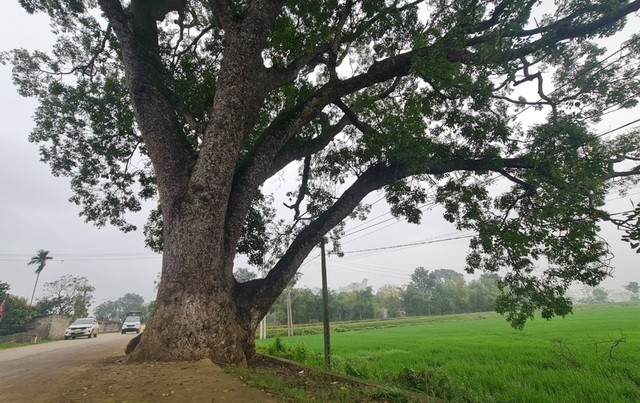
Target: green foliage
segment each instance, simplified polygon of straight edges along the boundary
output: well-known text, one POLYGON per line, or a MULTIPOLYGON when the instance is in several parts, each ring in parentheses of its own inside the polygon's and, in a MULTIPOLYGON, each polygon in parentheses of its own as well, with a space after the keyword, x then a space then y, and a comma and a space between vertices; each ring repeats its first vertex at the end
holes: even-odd
POLYGON ((238 282, 246 282, 257 278, 257 274, 246 268, 239 268, 234 271, 234 276, 238 282))
POLYGON ((376 308, 376 316, 384 318, 393 318, 400 317, 404 309, 402 304, 403 302, 404 288, 392 285, 383 285, 378 291, 375 296, 374 301, 376 308))
MULTIPOLYGON (((6 335, 21 332, 26 330, 26 326, 32 319, 36 312, 35 308, 29 305, 27 299, 11 295, 7 301, 4 314, 0 322, 0 335, 6 335)), ((0 281, 0 302, 2 302, 10 289, 10 284, 0 281)))
POLYGON ((604 288, 600 287, 593 287, 589 288, 583 288, 583 297, 579 301, 580 303, 595 304, 609 302, 609 294, 604 288))
POLYGON ((285 345, 280 338, 276 338, 273 344, 267 348, 267 353, 271 355, 303 363, 308 362, 310 355, 307 349, 304 345, 300 344, 296 345, 291 348, 285 345))
POLYGON ((625 213, 622 220, 613 221, 621 227, 625 229, 625 233, 622 237, 622 240, 629 243, 630 247, 636 251, 636 253, 640 253, 640 202, 630 211, 625 213))
POLYGON ((634 281, 635 282, 630 282, 625 285, 624 284, 624 289, 631 294, 631 298, 636 300, 639 299, 640 287, 639 283, 634 281))
POLYGON ((412 281, 407 285, 404 295, 404 310, 409 315, 438 315, 454 313, 493 310, 497 291, 497 285, 485 280, 480 287, 476 281, 467 285, 462 274, 448 269, 438 269, 430 272, 422 267, 418 267, 411 276, 412 281))
POLYGON ((267 252, 272 235, 269 231, 268 224, 275 220, 275 210, 271 205, 273 201, 271 197, 264 197, 261 193, 254 201, 245 220, 245 224, 243 230, 238 246, 238 252, 247 255, 249 263, 257 267, 261 267, 265 261, 265 256, 267 252))
POLYGON ((464 390, 457 389, 456 386, 442 368, 435 367, 429 369, 417 370, 409 368, 404 368, 398 373, 391 376, 392 382, 398 386, 407 389, 421 392, 431 396, 437 397, 449 401, 467 401, 471 400, 466 395, 464 390))
MULTIPOLYGON (((110 320, 124 320, 127 312, 132 311, 136 311, 147 312, 147 307, 144 302, 144 298, 138 294, 132 293, 126 293, 125 295, 114 301, 106 301, 97 306, 93 311, 93 315, 99 320, 105 319, 110 320)), ((142 321, 145 321, 149 315, 143 315, 142 321)))
POLYGON ((360 320, 375 317, 374 305, 372 287, 367 285, 366 279, 359 283, 353 283, 345 287, 340 289, 338 293, 334 293, 333 301, 330 300, 330 317, 336 320, 342 321, 355 320, 360 320))
POLYGON ((39 315, 57 314, 66 315, 70 315, 76 318, 87 316, 89 307, 93 299, 92 293, 96 290, 89 282, 87 278, 83 276, 64 275, 57 280, 50 282, 44 284, 44 296, 36 305, 36 309, 39 315))
POLYGON ((36 255, 31 258, 27 265, 35 265, 37 266, 35 274, 40 274, 45 267, 47 260, 51 260, 54 258, 49 255, 50 251, 42 250, 42 249, 37 251, 36 255))
POLYGON ((366 379, 369 378, 369 374, 368 369, 366 365, 359 365, 353 364, 350 362, 346 362, 344 366, 344 371, 347 375, 366 379))

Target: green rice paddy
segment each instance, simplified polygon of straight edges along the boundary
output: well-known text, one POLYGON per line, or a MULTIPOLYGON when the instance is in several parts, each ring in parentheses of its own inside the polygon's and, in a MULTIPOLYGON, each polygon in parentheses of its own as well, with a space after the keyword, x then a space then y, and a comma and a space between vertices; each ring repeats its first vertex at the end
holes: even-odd
MULTIPOLYGON (((640 402, 640 302, 624 303, 577 307, 572 315, 547 321, 540 318, 529 322, 523 331, 513 330, 502 317, 495 315, 461 317, 457 320, 434 321, 430 318, 408 324, 398 321, 400 327, 389 327, 390 321, 380 322, 380 328, 352 331, 341 325, 343 331, 331 333, 332 359, 332 370, 450 400, 469 401, 566 402, 640 402)), ((319 367, 323 366, 323 339, 321 334, 280 339, 294 358, 319 367)), ((274 354, 274 340, 258 340, 258 351, 274 354)))

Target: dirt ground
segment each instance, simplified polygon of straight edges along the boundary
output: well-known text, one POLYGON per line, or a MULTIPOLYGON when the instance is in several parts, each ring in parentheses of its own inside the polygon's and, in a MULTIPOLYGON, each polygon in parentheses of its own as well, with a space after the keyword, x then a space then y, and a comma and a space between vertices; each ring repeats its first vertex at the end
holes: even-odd
POLYGON ((59 383, 56 392, 52 391, 44 401, 84 402, 88 401, 101 402, 149 402, 164 401, 187 402, 271 402, 278 401, 277 397, 267 392, 247 386, 242 380, 235 376, 226 373, 219 367, 206 360, 188 363, 142 363, 136 364, 126 363, 124 356, 113 356, 69 374, 59 383))
MULTIPOLYGON (((293 400, 248 385, 241 377, 225 372, 209 360, 195 362, 169 363, 127 363, 124 356, 113 356, 67 374, 59 379, 55 387, 40 395, 44 397, 41 401, 52 402, 207 402, 276 402, 293 400)), ((301 387, 305 390, 303 401, 323 401, 327 400, 326 388, 344 389, 348 384, 351 389, 355 387, 361 392, 372 387, 361 383, 348 380, 341 376, 316 372, 292 363, 285 362, 268 357, 257 355, 249 363, 249 369, 274 375, 284 383, 301 387)), ((354 401, 372 401, 365 392, 361 395, 351 395, 354 401)), ((52 382, 34 386, 34 388, 51 388, 52 382)))
MULTIPOLYGON (((14 350, 6 350, 0 366, 0 401, 6 402, 234 402, 325 401, 388 401, 388 393, 383 396, 376 394, 379 386, 287 361, 259 355, 250 360, 246 369, 230 367, 225 371, 208 360, 193 362, 165 363, 131 363, 127 361, 121 341, 112 342, 105 338, 82 340, 71 343, 47 343, 14 350), (95 359, 85 360, 80 365, 76 358, 80 351, 88 353, 95 359), (268 390, 251 385, 267 385, 268 390)), ((410 401, 425 401, 411 398, 410 401)), ((404 398, 398 401, 408 401, 404 398)))

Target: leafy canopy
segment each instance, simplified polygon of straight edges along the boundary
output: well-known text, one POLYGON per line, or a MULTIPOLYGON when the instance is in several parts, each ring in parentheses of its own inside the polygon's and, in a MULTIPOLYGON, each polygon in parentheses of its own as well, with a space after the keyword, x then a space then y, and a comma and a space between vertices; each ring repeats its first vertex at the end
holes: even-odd
POLYGON ((57 314, 66 315, 70 315, 76 318, 88 316, 88 310, 93 298, 93 292, 96 288, 91 285, 86 277, 82 276, 63 275, 58 279, 44 284, 43 298, 35 305, 39 315, 57 314))

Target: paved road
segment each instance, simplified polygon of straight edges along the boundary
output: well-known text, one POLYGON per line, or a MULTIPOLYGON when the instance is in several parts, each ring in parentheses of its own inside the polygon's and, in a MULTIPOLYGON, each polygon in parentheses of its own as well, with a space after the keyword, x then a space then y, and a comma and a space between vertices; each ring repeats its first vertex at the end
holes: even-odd
POLYGON ((127 343, 135 334, 122 335, 118 333, 100 333, 97 338, 80 338, 73 340, 65 340, 29 346, 0 350, 0 401, 15 401, 27 391, 33 388, 41 388, 47 383, 56 384, 62 376, 79 371, 89 363, 112 356, 122 354, 127 343))

